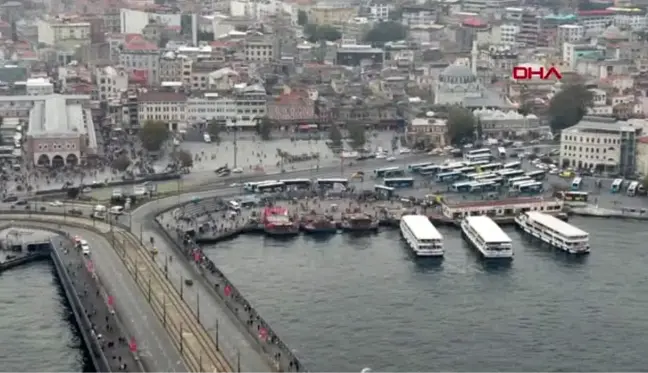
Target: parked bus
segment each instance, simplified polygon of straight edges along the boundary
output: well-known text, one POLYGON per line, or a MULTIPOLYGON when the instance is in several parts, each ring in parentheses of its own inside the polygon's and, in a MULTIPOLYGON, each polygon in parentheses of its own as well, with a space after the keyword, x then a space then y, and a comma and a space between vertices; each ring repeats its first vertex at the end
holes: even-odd
POLYGON ((450 182, 462 179, 465 176, 461 173, 456 171, 449 171, 451 172, 446 172, 437 174, 436 179, 439 182, 450 182))
POLYGON ((535 171, 532 171, 527 173, 526 175, 531 178, 537 181, 541 181, 546 179, 547 172, 543 170, 539 170, 535 171))
POLYGON ((325 189, 331 189, 335 187, 335 185, 339 185, 345 188, 348 187, 349 182, 348 179, 344 178, 331 178, 327 179, 317 179, 316 181, 318 188, 325 189))
POLYGON ((462 181, 464 182, 459 182, 452 184, 451 189, 456 192, 463 193, 470 192, 474 183, 473 181, 462 181))
POLYGON ((465 162, 465 166, 480 166, 485 165, 490 163, 490 161, 483 160, 483 161, 465 162))
POLYGON ((525 175, 525 176, 514 177, 509 179, 508 180, 508 186, 511 187, 514 185, 512 184, 522 181, 522 182, 527 181, 534 181, 531 178, 525 175))
POLYGON ((627 195, 630 196, 635 196, 637 192, 637 190, 639 186, 640 185, 638 181, 632 181, 628 187, 627 191, 627 195))
POLYGON ((500 176, 504 178, 509 179, 522 176, 525 176, 525 171, 521 169, 514 170, 512 169, 505 169, 497 172, 500 176))
POLYGON ((465 154, 464 159, 469 162, 478 162, 485 161, 490 162, 493 158, 492 154, 477 154, 475 155, 466 155, 465 154))
POLYGON ((401 169, 398 167, 388 167, 386 168, 378 169, 374 170, 374 173, 376 177, 381 178, 385 177, 385 174, 386 172, 397 171, 401 169))
POLYGON ((405 175, 405 170, 401 169, 396 169, 398 170, 389 170, 384 172, 383 174, 383 178, 393 178, 404 177, 405 175))
POLYGON ((531 182, 525 183, 518 186, 518 190, 522 193, 531 194, 542 193, 544 190, 544 186, 542 182, 532 181, 531 182))
POLYGON ((490 192, 494 191, 498 189, 498 185, 496 183, 488 181, 483 181, 481 182, 475 182, 472 184, 470 192, 473 193, 490 192))
POLYGON ((503 147, 498 147, 498 153, 500 157, 501 158, 503 159, 507 157, 506 149, 503 147))
POLYGON ((292 188, 307 189, 311 187, 312 183, 313 182, 309 179, 288 179, 284 180, 279 180, 284 183, 287 188, 292 188))
POLYGON ((416 172, 419 170, 432 165, 434 164, 431 162, 426 162, 422 163, 412 164, 408 165, 408 170, 411 172, 416 172))
POLYGON ((571 185, 571 189, 572 191, 576 191, 580 189, 581 187, 582 182, 582 178, 581 177, 577 177, 573 179, 571 185))
POLYGON ((414 183, 414 179, 412 178, 385 178, 383 181, 385 186, 395 188, 406 188, 413 187, 414 183))
POLYGON ((502 164, 500 163, 488 163, 490 164, 481 165, 476 167, 477 171, 486 172, 494 171, 498 170, 502 168, 502 164))
POLYGON ((621 191, 623 184, 624 180, 620 178, 613 180, 611 187, 611 192, 613 193, 617 193, 621 191))
POLYGON ((375 193, 380 197, 387 199, 392 197, 394 195, 395 189, 396 188, 386 186, 384 185, 375 185, 374 188, 375 193))
POLYGON ((504 164, 503 168, 506 169, 517 169, 521 168, 521 162, 512 162, 504 164))
POLYGON ((492 156, 492 151, 488 148, 480 148, 482 149, 469 150, 471 151, 464 152, 464 159, 467 161, 472 161, 467 157, 487 156, 492 156))
POLYGON ((255 190, 255 192, 260 193, 266 193, 281 192, 285 191, 286 187, 286 186, 283 182, 277 181, 279 182, 268 182, 256 185, 255 190))
POLYGON ((565 204, 574 206, 574 205, 578 206, 582 206, 586 205, 588 201, 588 197, 589 193, 580 191, 562 191, 558 193, 557 197, 565 202, 565 204))
POLYGON ((475 171, 475 167, 473 166, 467 166, 459 169, 457 171, 462 173, 463 174, 467 174, 474 173, 475 171))
POLYGON ((472 177, 473 180, 477 181, 481 181, 486 179, 498 177, 499 176, 495 173, 481 173, 472 177))
POLYGON ((503 185, 505 181, 505 179, 501 177, 495 176, 496 177, 491 177, 479 180, 485 182, 487 182, 486 181, 495 183, 499 185, 503 185))
POLYGON ((441 166, 437 165, 431 165, 429 166, 428 166, 418 169, 418 173, 421 175, 425 176, 437 174, 441 166))

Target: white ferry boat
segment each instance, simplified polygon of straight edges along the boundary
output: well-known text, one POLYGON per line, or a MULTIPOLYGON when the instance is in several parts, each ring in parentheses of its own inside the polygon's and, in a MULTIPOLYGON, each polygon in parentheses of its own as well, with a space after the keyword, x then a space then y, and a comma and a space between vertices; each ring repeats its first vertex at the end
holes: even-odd
POLYGON ((582 230, 553 216, 538 212, 531 211, 519 215, 515 220, 517 226, 525 232, 538 239, 556 248, 572 254, 584 254, 589 253, 590 249, 589 242, 589 234, 582 230))
POLYGON ((512 242, 508 235, 490 218, 486 216, 469 216, 462 220, 461 225, 462 233, 473 246, 487 259, 512 259, 513 255, 512 242))
POLYGON ((417 256, 433 256, 438 257, 443 256, 444 252, 443 245, 443 237, 429 220, 428 217, 421 215, 404 215, 400 221, 400 230, 403 237, 407 242, 409 246, 417 256))

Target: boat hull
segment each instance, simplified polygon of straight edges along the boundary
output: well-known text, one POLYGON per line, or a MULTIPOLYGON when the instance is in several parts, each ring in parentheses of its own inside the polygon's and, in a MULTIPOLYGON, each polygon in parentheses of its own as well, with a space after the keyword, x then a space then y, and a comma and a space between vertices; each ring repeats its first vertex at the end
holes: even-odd
POLYGON ((333 234, 337 233, 337 227, 324 227, 318 228, 310 227, 304 227, 303 229, 304 233, 313 235, 324 234, 333 234))

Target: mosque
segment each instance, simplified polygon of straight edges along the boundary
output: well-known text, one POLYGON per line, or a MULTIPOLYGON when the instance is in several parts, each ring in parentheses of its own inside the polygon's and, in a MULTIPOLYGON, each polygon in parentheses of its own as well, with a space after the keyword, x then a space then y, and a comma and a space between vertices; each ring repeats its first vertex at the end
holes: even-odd
POLYGON ((435 85, 435 99, 434 103, 440 105, 457 105, 472 109, 510 109, 514 107, 503 94, 487 89, 477 76, 477 60, 478 52, 476 43, 474 42, 469 63, 466 58, 458 60, 453 64, 444 69, 440 74, 435 85))

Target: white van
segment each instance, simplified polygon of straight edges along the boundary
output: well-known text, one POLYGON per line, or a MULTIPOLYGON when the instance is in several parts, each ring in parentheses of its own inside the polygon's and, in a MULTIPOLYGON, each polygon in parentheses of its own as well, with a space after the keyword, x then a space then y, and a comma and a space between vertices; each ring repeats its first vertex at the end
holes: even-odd
POLYGON ((110 214, 115 215, 119 215, 123 214, 124 208, 121 206, 112 206, 110 209, 110 214))
POLYGON ((241 210, 241 206, 240 205, 237 201, 231 200, 227 203, 229 209, 234 210, 232 211, 237 211, 237 212, 241 210))
POLYGON ((205 133, 203 135, 204 142, 207 143, 211 143, 211 138, 209 134, 205 133))

